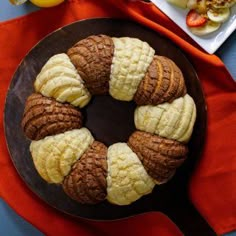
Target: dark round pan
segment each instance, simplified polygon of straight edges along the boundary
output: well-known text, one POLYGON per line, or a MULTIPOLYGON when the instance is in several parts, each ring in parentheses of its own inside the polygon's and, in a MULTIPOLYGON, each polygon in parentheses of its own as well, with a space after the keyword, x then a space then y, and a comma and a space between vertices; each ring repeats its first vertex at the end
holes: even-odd
MULTIPOLYGON (((6 99, 5 110, 5 134, 11 158, 19 174, 30 189, 38 196, 51 206, 63 212, 73 216, 96 220, 112 220, 119 219, 151 211, 160 211, 168 215, 185 232, 190 231, 194 232, 201 224, 205 231, 209 229, 206 223, 199 215, 193 207, 188 198, 187 189, 190 177, 203 149, 206 131, 206 106, 202 89, 196 73, 192 65, 177 46, 170 41, 151 30, 130 21, 116 19, 100 18, 80 21, 64 27, 50 34, 36 45, 22 61, 13 77, 6 99), (197 118, 192 138, 189 144, 190 153, 188 158, 182 167, 180 167, 174 177, 166 184, 160 186, 156 186, 153 192, 128 206, 119 206, 113 205, 105 201, 96 205, 83 205, 76 202, 71 199, 65 194, 60 186, 47 184, 37 173, 34 167, 29 150, 30 140, 27 140, 23 133, 20 125, 26 99, 33 91, 33 83, 41 68, 49 58, 55 54, 64 52, 76 42, 92 34, 105 34, 111 36, 120 37, 124 36, 135 37, 147 42, 154 48, 157 54, 166 56, 172 59, 180 68, 184 75, 188 92, 193 98, 197 107, 197 118), (192 219, 192 224, 187 222, 192 219)), ((85 124, 92 132, 96 139, 104 142, 108 145, 120 141, 126 142, 128 137, 134 129, 133 119, 134 103, 118 102, 107 96, 102 96, 94 98, 87 108, 84 109, 85 118, 85 124)))

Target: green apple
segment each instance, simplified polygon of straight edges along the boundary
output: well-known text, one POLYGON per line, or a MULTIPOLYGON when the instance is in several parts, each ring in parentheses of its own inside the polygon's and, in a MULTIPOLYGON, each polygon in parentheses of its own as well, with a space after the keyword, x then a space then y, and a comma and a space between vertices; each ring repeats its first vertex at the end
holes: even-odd
POLYGON ((221 23, 214 22, 209 20, 204 26, 198 27, 189 27, 189 30, 194 34, 198 36, 201 36, 209 34, 216 31, 217 30, 218 30, 221 25, 221 23))
POLYGON ((230 9, 228 8, 220 8, 216 9, 211 9, 207 11, 207 15, 209 19, 215 22, 222 23, 224 22, 229 18, 230 14, 230 9))

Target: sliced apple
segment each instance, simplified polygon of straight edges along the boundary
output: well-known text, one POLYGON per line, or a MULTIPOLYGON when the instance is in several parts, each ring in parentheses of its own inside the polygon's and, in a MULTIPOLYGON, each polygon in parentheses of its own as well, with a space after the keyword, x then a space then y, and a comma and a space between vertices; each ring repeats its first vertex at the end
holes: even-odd
POLYGON ((198 27, 189 27, 189 30, 194 34, 198 36, 201 36, 209 34, 214 32, 219 29, 219 28, 221 25, 221 23, 214 22, 212 21, 208 21, 204 26, 198 27))
POLYGON ((226 21, 229 18, 230 14, 230 9, 228 8, 220 8, 216 9, 211 9, 207 11, 207 15, 210 20, 218 23, 222 23, 226 21))
POLYGON ((188 0, 168 0, 166 1, 178 7, 182 8, 186 8, 187 6, 188 0))

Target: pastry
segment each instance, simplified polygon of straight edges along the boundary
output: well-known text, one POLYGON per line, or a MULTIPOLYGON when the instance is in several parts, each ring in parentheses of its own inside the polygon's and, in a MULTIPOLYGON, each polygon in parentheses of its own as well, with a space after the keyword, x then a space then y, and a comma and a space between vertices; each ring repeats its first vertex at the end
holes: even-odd
POLYGON ((131 149, 136 153, 143 165, 149 175, 154 179, 157 184, 161 184, 166 182, 172 177, 175 172, 176 168, 178 168, 183 163, 186 158, 188 151, 187 146, 183 144, 173 140, 162 138, 156 135, 151 134, 146 132, 136 131, 129 137, 128 144, 131 149))
POLYGON ((151 193, 155 185, 165 183, 173 177, 178 167, 182 165, 188 154, 187 144, 191 137, 196 117, 196 105, 187 91, 183 74, 176 64, 169 58, 159 55, 154 55, 155 51, 149 44, 138 39, 126 37, 118 38, 102 35, 93 35, 79 41, 67 50, 67 54, 63 53, 51 56, 35 79, 34 86, 36 92, 29 96, 26 103, 22 121, 22 128, 26 136, 31 140, 30 149, 35 168, 41 177, 49 184, 58 184, 68 196, 81 204, 97 204, 105 200, 116 205, 129 205, 143 196, 151 193), (89 130, 83 127, 82 120, 82 110, 77 110, 88 105, 92 95, 109 95, 118 100, 125 101, 134 100, 138 106, 135 111, 134 120, 137 131, 130 136, 126 143, 115 143, 107 148, 102 142, 95 141, 89 130))
POLYGON ((95 141, 93 143, 81 157, 73 166, 71 171, 68 176, 64 179, 63 184, 63 188, 68 195, 75 200, 81 203, 91 204, 95 204, 100 202, 104 200, 107 195, 106 191, 107 185, 106 179, 107 175, 107 163, 106 159, 107 155, 107 147, 103 144, 99 142, 95 141))
POLYGON ((87 89, 84 85, 84 83, 77 72, 75 68, 66 54, 62 53, 63 54, 58 54, 51 57, 46 63, 43 67, 41 71, 36 78, 34 85, 36 91, 47 97, 53 97, 58 101, 63 103, 66 102, 70 103, 75 106, 77 106, 81 108, 88 104, 90 100, 91 96, 87 89))
POLYGON ((95 95, 108 93, 109 87, 109 82, 111 66, 113 56, 114 52, 114 44, 112 40, 109 36, 103 35, 94 35, 82 40, 77 43, 71 48, 69 49, 67 53, 82 79, 84 80, 87 87, 91 94, 95 95))
POLYGON ((148 105, 144 106, 140 106, 136 108, 135 113, 135 125, 138 130, 145 131, 151 133, 156 134, 162 137, 175 140, 186 143, 188 142, 192 134, 193 129, 196 118, 196 107, 194 102, 192 98, 187 94, 185 96, 174 100, 172 103, 165 103, 155 106, 148 105))
POLYGON ((22 127, 25 134, 28 138, 32 140, 36 140, 43 139, 44 137, 62 133, 66 131, 74 129, 78 129, 82 127, 82 116, 81 112, 69 104, 64 104, 60 103, 53 99, 45 97, 38 93, 34 93, 28 97, 25 106, 22 122, 22 127))
POLYGON ((125 101, 131 101, 141 81, 144 77, 149 65, 152 62, 155 51, 145 42, 138 39, 132 38, 125 37, 121 38, 112 38, 115 46, 114 55, 112 62, 110 79, 109 84, 109 92, 112 97, 118 100, 125 101))
POLYGON ((94 140, 89 130, 85 128, 76 129, 52 136, 47 137, 38 141, 32 141, 30 145, 30 150, 33 160, 35 167, 42 178, 49 183, 53 183, 60 184, 64 179, 64 177, 68 175, 70 171, 72 166, 83 154, 93 142, 94 140))
POLYGON ((111 145, 108 149, 107 159, 108 163, 107 189, 107 197, 108 201, 114 204, 121 205, 127 205, 135 201, 141 197, 151 192, 155 184, 154 181, 147 173, 141 162, 135 153, 130 149, 126 143, 118 143, 111 145))
POLYGON ((177 66, 173 61, 165 57, 161 56, 154 56, 153 60, 147 71, 144 78, 141 82, 136 92, 134 97, 134 101, 139 105, 156 105, 160 104, 164 102, 172 102, 173 100, 186 94, 186 89, 183 74, 177 66))

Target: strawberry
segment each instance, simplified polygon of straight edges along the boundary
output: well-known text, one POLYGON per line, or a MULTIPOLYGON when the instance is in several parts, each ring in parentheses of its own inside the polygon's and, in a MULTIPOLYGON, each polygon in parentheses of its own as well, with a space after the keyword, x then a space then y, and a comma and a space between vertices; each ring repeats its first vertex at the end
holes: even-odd
POLYGON ((186 17, 186 24, 190 27, 199 27, 204 25, 205 23, 206 25, 207 19, 196 11, 197 10, 191 9, 193 10, 190 10, 186 17))

